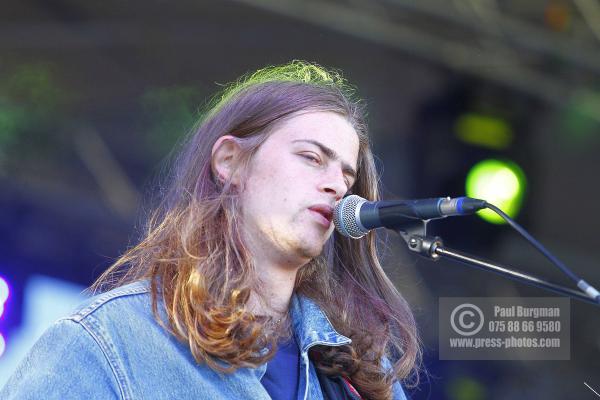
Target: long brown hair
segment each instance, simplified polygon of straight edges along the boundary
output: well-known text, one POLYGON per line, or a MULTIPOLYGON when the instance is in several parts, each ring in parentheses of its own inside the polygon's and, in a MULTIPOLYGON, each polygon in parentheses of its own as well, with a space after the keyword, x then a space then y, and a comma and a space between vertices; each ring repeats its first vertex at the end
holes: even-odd
MULTIPOLYGON (((207 111, 182 146, 173 168, 168 189, 148 219, 147 228, 140 242, 117 260, 92 286, 93 290, 104 290, 142 279, 150 279, 153 309, 158 322, 181 341, 187 343, 196 361, 219 371, 232 372, 241 367, 256 367, 274 356, 277 338, 270 334, 266 322, 247 311, 246 304, 251 292, 258 287, 254 265, 241 237, 238 218, 239 212, 238 196, 232 185, 215 179, 211 166, 211 149, 218 138, 227 134, 235 136, 243 147, 240 172, 277 124, 301 111, 329 111, 342 115, 352 124, 359 137, 359 156, 353 193, 370 200, 379 199, 378 178, 370 147, 362 102, 354 99, 355 92, 338 73, 310 63, 294 61, 285 65, 265 68, 244 77, 227 88, 208 105, 207 111), (164 308, 168 321, 159 318, 159 305, 164 308), (261 352, 269 343, 272 349, 267 353, 261 352)), ((385 274, 379 262, 374 232, 359 240, 352 240, 333 233, 321 254, 299 270, 295 285, 296 293, 309 297, 320 306, 338 331, 352 339, 352 344, 339 347, 315 347, 310 355, 322 372, 347 376, 365 398, 390 399, 393 379, 416 384, 421 356, 421 349, 414 318, 407 303, 385 274), (384 371, 381 364, 383 355, 392 361, 392 370, 384 371)))

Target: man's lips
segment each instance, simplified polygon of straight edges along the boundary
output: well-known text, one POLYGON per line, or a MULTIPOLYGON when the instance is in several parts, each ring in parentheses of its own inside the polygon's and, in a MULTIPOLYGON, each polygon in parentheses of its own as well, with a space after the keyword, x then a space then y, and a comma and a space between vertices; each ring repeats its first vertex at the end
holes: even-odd
POLYGON ((326 204, 317 204, 309 207, 309 211, 310 210, 317 214, 321 216, 320 221, 319 221, 324 227, 329 228, 333 217, 334 208, 326 204))

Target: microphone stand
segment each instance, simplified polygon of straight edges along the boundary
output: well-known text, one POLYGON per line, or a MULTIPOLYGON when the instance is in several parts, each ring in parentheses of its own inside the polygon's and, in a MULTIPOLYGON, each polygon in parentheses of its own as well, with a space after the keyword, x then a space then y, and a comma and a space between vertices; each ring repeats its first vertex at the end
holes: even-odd
POLYGON ((598 306, 600 306, 594 299, 577 290, 549 282, 533 275, 527 274, 493 262, 484 260, 460 251, 455 250, 445 247, 441 238, 427 235, 427 221, 407 218, 405 222, 399 223, 390 228, 396 231, 408 245, 409 250, 417 253, 431 260, 436 261, 443 257, 449 259, 471 266, 498 274, 512 280, 517 281, 550 291, 598 306))

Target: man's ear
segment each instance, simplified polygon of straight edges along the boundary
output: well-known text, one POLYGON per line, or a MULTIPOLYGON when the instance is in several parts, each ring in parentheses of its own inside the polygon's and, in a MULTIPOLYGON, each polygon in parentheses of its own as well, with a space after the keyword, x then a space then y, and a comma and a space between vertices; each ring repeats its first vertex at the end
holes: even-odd
POLYGON ((239 160, 241 148, 235 137, 231 135, 224 135, 219 138, 212 147, 211 166, 215 179, 222 183, 230 181, 232 185, 238 185, 239 183, 238 174, 235 173, 235 168, 239 160))

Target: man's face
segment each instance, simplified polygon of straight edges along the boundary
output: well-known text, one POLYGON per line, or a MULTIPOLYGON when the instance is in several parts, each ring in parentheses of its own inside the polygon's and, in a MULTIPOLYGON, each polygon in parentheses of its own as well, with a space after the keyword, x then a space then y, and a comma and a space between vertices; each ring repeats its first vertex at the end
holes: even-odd
POLYGON ((335 205, 354 183, 359 147, 357 132, 343 116, 330 112, 307 112, 295 116, 285 121, 266 139, 252 159, 241 197, 242 215, 246 236, 256 257, 268 257, 277 262, 292 267, 304 264, 321 253, 324 244, 334 229, 331 219, 331 213, 335 205))

